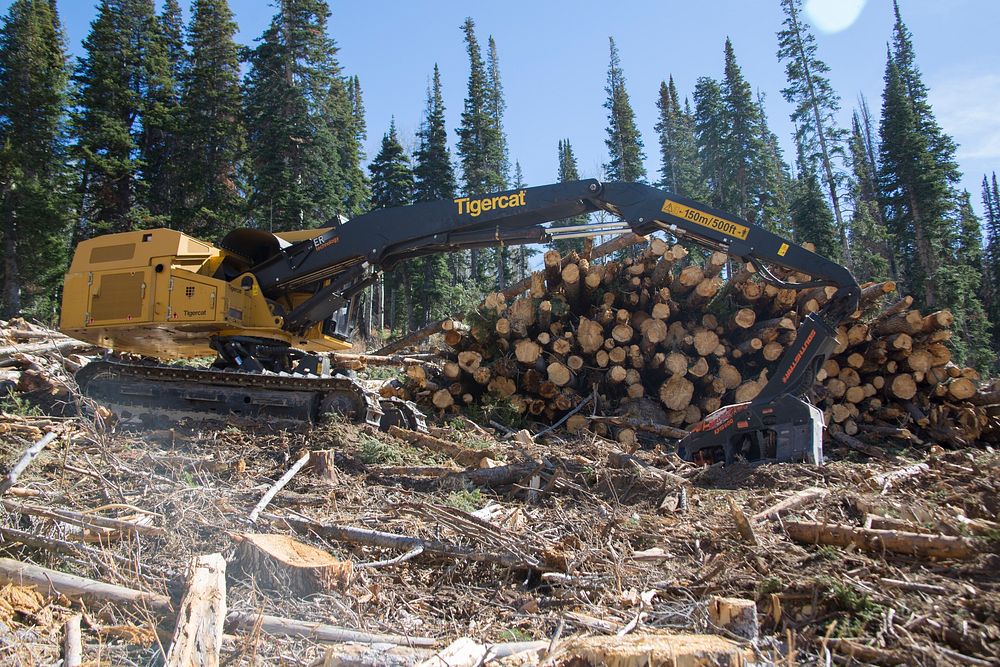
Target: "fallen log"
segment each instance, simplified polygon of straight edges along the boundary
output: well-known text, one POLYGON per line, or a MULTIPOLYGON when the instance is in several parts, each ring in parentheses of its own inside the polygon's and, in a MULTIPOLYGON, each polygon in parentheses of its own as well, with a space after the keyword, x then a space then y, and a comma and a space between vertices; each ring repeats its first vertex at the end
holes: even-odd
POLYGON ((0 366, 8 366, 17 363, 11 358, 19 354, 42 354, 52 352, 58 352, 62 353, 94 348, 92 344, 72 339, 65 339, 60 341, 0 347, 0 366))
POLYGON ((767 519, 774 519, 791 510, 799 508, 815 500, 825 497, 829 492, 828 490, 816 487, 809 487, 809 488, 801 490, 789 497, 784 499, 762 511, 750 517, 750 521, 757 522, 767 519))
POLYGON ((506 567, 518 569, 527 569, 545 572, 557 570, 527 554, 499 553, 484 552, 468 547, 450 544, 443 542, 335 524, 327 524, 285 516, 264 514, 261 516, 269 521, 283 523, 297 531, 316 534, 327 538, 350 543, 382 548, 406 551, 419 547, 423 548, 425 554, 434 555, 451 559, 496 563, 506 567))
POLYGON ((940 558, 965 559, 974 557, 978 552, 973 541, 966 538, 941 535, 915 533, 892 530, 881 530, 860 528, 844 525, 813 522, 786 521, 782 524, 789 537, 798 542, 813 544, 822 544, 845 547, 853 544, 859 548, 876 552, 887 551, 914 556, 940 558))
POLYGON ((398 339, 375 351, 374 355, 388 355, 416 344, 435 334, 446 330, 446 326, 456 318, 446 318, 427 325, 398 339))
POLYGON ((440 453, 445 454, 461 465, 470 466, 477 466, 483 458, 496 458, 496 453, 491 449, 473 449, 461 446, 443 439, 419 432, 393 426, 389 429, 388 434, 414 445, 440 453))
POLYGON ((181 601, 177 622, 172 642, 167 652, 165 663, 167 667, 218 667, 225 619, 227 611, 226 590, 226 561, 219 552, 196 557, 192 560, 185 593, 181 601))
POLYGON ((35 585, 43 594, 50 595, 60 594, 72 598, 78 598, 86 601, 111 602, 151 609, 160 612, 172 613, 173 609, 171 601, 168 596, 128 588, 94 580, 3 557, 0 561, 0 584, 35 585))

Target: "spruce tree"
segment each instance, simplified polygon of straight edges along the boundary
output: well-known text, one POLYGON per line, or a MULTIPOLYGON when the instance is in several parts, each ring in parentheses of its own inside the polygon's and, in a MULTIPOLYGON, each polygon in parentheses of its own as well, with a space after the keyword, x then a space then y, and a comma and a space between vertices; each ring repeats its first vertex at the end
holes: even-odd
POLYGON ((724 127, 722 138, 722 161, 726 177, 721 184, 723 208, 736 214, 751 222, 757 222, 757 194, 762 184, 762 169, 763 143, 759 126, 764 122, 749 84, 745 79, 737 62, 731 40, 727 38, 724 51, 725 57, 724 75, 721 86, 721 93, 724 127))
POLYGON ((154 16, 151 0, 148 5, 144 3, 137 7, 136 15, 142 32, 138 35, 137 44, 143 56, 145 74, 144 89, 140 89, 142 104, 142 129, 140 137, 140 183, 142 187, 139 202, 148 212, 147 225, 167 225, 178 198, 181 171, 179 164, 181 149, 179 137, 181 114, 179 82, 173 75, 185 67, 185 54, 173 50, 173 55, 179 59, 176 63, 171 61, 173 35, 165 31, 173 29, 178 16, 169 14, 174 9, 167 4, 166 15, 154 16))
POLYGON ((767 125, 763 94, 758 93, 759 124, 758 130, 761 153, 757 161, 760 173, 756 195, 757 199, 756 208, 759 213, 758 224, 778 234, 786 235, 792 231, 793 223, 791 212, 792 182, 788 167, 784 161, 777 137, 767 125))
POLYGON ((47 0, 14 0, 0 26, 0 225, 4 254, 0 315, 6 318, 22 312, 47 320, 54 312, 55 291, 65 267, 70 201, 68 195, 69 185, 65 166, 65 132, 68 74, 65 40, 54 3, 47 0))
POLYGON ((695 107, 694 123, 702 172, 702 176, 708 190, 708 203, 717 208, 724 208, 724 191, 726 180, 726 167, 724 157, 724 145, 727 122, 724 113, 721 88, 717 81, 708 77, 701 77, 697 80, 694 93, 695 107))
POLYGON ((189 67, 184 70, 183 79, 183 195, 176 226, 199 238, 218 238, 243 222, 245 201, 243 184, 247 146, 241 108, 239 48, 233 40, 237 27, 227 0, 194 0, 188 36, 191 51, 189 67))
POLYGON ((368 195, 357 147, 358 131, 348 90, 336 58, 337 46, 326 34, 330 10, 325 0, 283 0, 256 47, 249 53, 249 70, 245 79, 245 113, 253 176, 250 199, 251 211, 261 226, 276 229, 301 229, 324 224, 338 213, 351 216, 361 212, 367 203, 368 195))
POLYGON ((84 55, 79 61, 73 78, 76 85, 72 129, 75 137, 74 156, 81 166, 81 206, 74 237, 78 240, 101 233, 123 231, 163 221, 149 218, 147 186, 153 187, 156 205, 166 203, 167 196, 160 198, 171 166, 167 154, 159 150, 169 125, 170 98, 174 94, 164 44, 151 0, 102 0, 90 32, 83 42, 84 55))
MULTIPOLYGON (((371 177, 371 209, 378 209, 399 207, 412 203, 414 192, 414 177, 409 158, 399 141, 394 120, 382 140, 380 150, 369 166, 371 177)), ((416 327, 413 287, 418 271, 414 260, 406 260, 392 270, 384 281, 383 298, 375 297, 375 302, 389 312, 378 312, 374 320, 379 329, 383 324, 393 331, 404 331, 416 327)), ((374 288, 377 292, 381 287, 377 282, 374 288)))
MULTIPOLYGON (((557 182, 563 183, 580 179, 576 158, 568 138, 558 142, 558 167, 557 182)), ((579 251, 584 248, 584 238, 557 240, 552 243, 552 247, 564 255, 574 250, 579 251)), ((587 215, 580 215, 561 221, 554 222, 551 226, 555 228, 565 226, 587 224, 587 215)))
POLYGON ((984 208, 986 245, 983 254, 983 272, 982 291, 988 316, 992 326, 994 349, 1000 349, 1000 191, 997 186, 997 181, 995 171, 992 177, 992 188, 990 181, 984 173, 982 184, 982 199, 984 208))
POLYGON ((702 201, 708 197, 702 173, 701 162, 695 137, 695 122, 686 100, 683 110, 680 104, 677 90, 671 75, 668 83, 661 82, 657 105, 659 112, 655 129, 658 134, 661 158, 660 185, 674 193, 702 201))
POLYGON ((989 319, 979 296, 983 273, 982 227, 972 208, 968 191, 960 195, 957 245, 955 249, 954 261, 948 269, 940 271, 937 278, 938 286, 943 302, 948 304, 955 317, 952 330, 958 335, 953 337, 950 342, 960 362, 984 371, 994 366, 997 360, 997 352, 991 341, 989 319))
POLYGON ((796 240, 800 243, 808 242, 813 244, 817 253, 825 257, 833 257, 838 254, 835 236, 834 219, 828 205, 817 174, 814 159, 805 146, 799 141, 797 162, 799 173, 795 184, 791 210, 796 240))
MULTIPOLYGON (((414 197, 416 201, 433 201, 453 199, 457 189, 455 176, 448 144, 440 69, 435 63, 431 86, 428 90, 425 114, 418 132, 418 146, 415 154, 414 181, 414 197)), ((452 300, 446 298, 456 282, 455 278, 462 273, 462 253, 435 253, 416 260, 420 266, 420 295, 417 325, 444 318, 452 312, 452 300)))
MULTIPOLYGON (((497 141, 491 147, 487 157, 492 169, 498 176, 498 189, 505 190, 508 184, 509 158, 506 137, 503 128, 503 115, 506 105, 504 98, 497 50, 495 41, 491 34, 488 39, 487 74, 487 106, 497 141)), ((503 245, 486 251, 485 254, 492 255, 496 269, 496 289, 505 290, 514 267, 514 255, 509 246, 503 245)))
POLYGON ((610 59, 606 87, 607 98, 604 105, 608 112, 607 138, 605 142, 609 152, 609 162, 603 165, 607 178, 614 181, 645 181, 646 173, 643 161, 645 157, 641 135, 636 125, 634 114, 625 85, 625 76, 622 68, 618 51, 613 38, 609 38, 610 48, 610 59))
POLYGON ((818 58, 815 40, 807 25, 801 21, 801 0, 780 0, 785 15, 784 28, 778 33, 779 43, 778 57, 786 62, 786 75, 789 85, 781 91, 786 100, 796 106, 790 117, 796 126, 796 139, 806 150, 810 159, 818 160, 835 219, 841 246, 838 256, 842 257, 846 266, 852 268, 851 252, 838 189, 843 179, 836 167, 836 162, 844 158, 843 143, 846 133, 836 124, 836 115, 840 108, 840 102, 827 77, 830 68, 818 58))
MULTIPOLYGON (((475 22, 468 17, 462 25, 470 67, 467 91, 459 127, 457 131, 459 140, 457 150, 463 174, 463 190, 466 195, 475 195, 504 190, 505 182, 498 156, 503 156, 503 139, 497 112, 502 105, 498 106, 497 72, 490 78, 475 32, 475 22)), ((472 250, 469 256, 470 275, 473 285, 484 288, 495 283, 486 276, 489 254, 479 250, 472 250)))
POLYGON ((862 109, 852 115, 852 131, 848 142, 852 173, 850 197, 853 210, 850 220, 849 227, 855 274, 865 279, 880 280, 895 279, 893 255, 889 246, 889 236, 884 224, 878 198, 877 167, 873 162, 874 150, 870 122, 862 121, 867 114, 867 106, 862 99, 862 109))

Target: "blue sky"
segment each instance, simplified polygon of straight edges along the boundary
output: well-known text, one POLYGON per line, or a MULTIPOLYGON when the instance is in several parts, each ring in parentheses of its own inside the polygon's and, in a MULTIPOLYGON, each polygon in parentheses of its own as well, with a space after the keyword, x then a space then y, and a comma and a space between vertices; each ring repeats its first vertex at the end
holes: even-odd
MULTIPOLYGON (((410 149, 423 111, 428 80, 435 62, 441 67, 450 136, 454 140, 469 69, 460 28, 465 16, 473 16, 482 45, 492 33, 497 43, 507 104, 505 122, 512 160, 519 160, 528 184, 549 183, 557 177, 557 140, 569 137, 584 177, 599 177, 606 157, 604 87, 608 61, 608 36, 615 38, 645 145, 649 177, 657 178, 656 99, 659 83, 672 74, 682 95, 689 95, 698 76, 721 77, 724 40, 730 36, 745 78, 764 95, 770 124, 781 140, 788 160, 792 156, 790 108, 780 96, 785 71, 775 55, 782 16, 778 0, 628 1, 561 0, 492 2, 403 0, 333 2, 330 32, 340 48, 339 59, 346 73, 360 76, 368 119, 367 155, 373 157, 393 115, 404 144, 410 149)), ((981 211, 980 184, 984 172, 1000 171, 1000 71, 997 67, 996 27, 1000 24, 1000 3, 996 0, 900 0, 903 17, 914 36, 918 60, 940 123, 960 144, 958 158, 976 209, 981 211)), ((886 45, 892 26, 891 0, 808 0, 841 8, 860 4, 860 14, 848 28, 829 34, 816 29, 820 57, 831 67, 830 79, 842 98, 845 127, 859 94, 866 95, 876 117, 880 109, 886 45)), ((239 43, 252 45, 275 11, 265 0, 229 0, 240 26, 239 43)), ((94 16, 95 0, 57 0, 75 56, 94 16)), ((0 0, 4 13, 11 0, 0 0)))

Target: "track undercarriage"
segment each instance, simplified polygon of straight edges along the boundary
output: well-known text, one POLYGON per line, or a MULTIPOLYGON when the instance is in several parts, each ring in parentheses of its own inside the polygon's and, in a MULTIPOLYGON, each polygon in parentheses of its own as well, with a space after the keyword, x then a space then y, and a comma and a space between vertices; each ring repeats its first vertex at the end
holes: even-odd
POLYGON ((188 421, 225 423, 231 420, 265 422, 280 427, 316 424, 333 415, 386 430, 392 425, 418 430, 426 430, 422 415, 414 404, 394 398, 383 398, 370 391, 354 378, 329 372, 322 358, 290 349, 284 343, 240 337, 214 341, 219 357, 210 369, 155 363, 131 363, 115 360, 94 361, 77 372, 76 381, 84 394, 111 409, 124 425, 151 428, 171 427, 188 421))

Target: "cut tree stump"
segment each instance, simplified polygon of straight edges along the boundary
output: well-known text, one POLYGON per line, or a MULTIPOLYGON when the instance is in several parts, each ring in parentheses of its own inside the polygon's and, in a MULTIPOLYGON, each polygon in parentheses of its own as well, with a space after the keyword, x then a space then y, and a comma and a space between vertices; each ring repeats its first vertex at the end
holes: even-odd
POLYGON ((233 561, 234 568, 253 578, 263 588, 284 592, 296 598, 322 592, 347 589, 353 578, 353 563, 349 561, 340 561, 325 551, 298 541, 286 535, 274 534, 242 534, 233 561))
POLYGON ((192 561, 185 593, 181 601, 176 628, 165 661, 167 667, 218 667, 225 619, 227 613, 226 590, 226 562, 220 553, 194 557, 192 561))
POLYGON ((759 634, 759 627, 757 617, 757 609, 755 601, 745 599, 714 596, 708 602, 709 621, 714 625, 725 630, 750 641, 756 641, 759 634))
POLYGON ((311 452, 311 456, 306 469, 313 475, 322 480, 333 483, 339 482, 339 471, 335 464, 335 458, 336 450, 315 450, 311 452))

